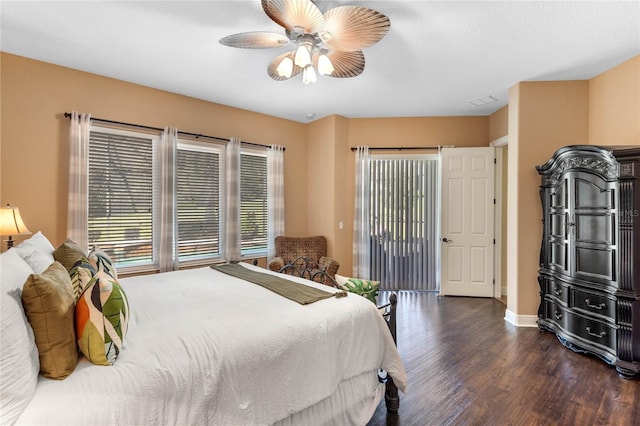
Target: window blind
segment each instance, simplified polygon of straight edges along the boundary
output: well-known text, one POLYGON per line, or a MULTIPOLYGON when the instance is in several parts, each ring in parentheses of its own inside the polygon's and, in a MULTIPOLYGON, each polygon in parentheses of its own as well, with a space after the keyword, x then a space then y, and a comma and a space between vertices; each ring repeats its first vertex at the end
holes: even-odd
MULTIPOLYGON (((88 229, 90 245, 98 245, 113 256, 117 266, 131 272, 154 270, 159 267, 159 245, 161 229, 160 216, 162 199, 160 178, 167 166, 160 163, 160 135, 117 129, 93 127, 90 134, 89 151, 89 206, 88 229)), ((224 248, 224 229, 226 225, 224 214, 225 194, 225 145, 180 139, 176 146, 173 177, 175 190, 172 207, 175 211, 171 234, 174 253, 180 265, 192 265, 223 257, 224 248)), ((241 255, 247 257, 265 256, 267 251, 268 208, 267 201, 267 161, 266 150, 250 148, 242 150, 240 158, 240 235, 241 255)))
POLYGON ((113 256, 118 267, 150 264, 154 262, 153 253, 153 136, 146 137, 142 134, 133 136, 129 133, 91 131, 89 146, 89 185, 88 230, 90 246, 98 245, 113 256))
POLYGON ((178 258, 179 262, 217 257, 221 256, 220 239, 221 231, 220 166, 221 157, 219 152, 209 149, 185 146, 181 144, 177 150, 176 165, 176 209, 178 240, 178 258))
POLYGON ((241 255, 265 255, 267 250, 267 220, 268 216, 267 203, 267 163, 266 154, 251 153, 243 152, 240 158, 240 187, 241 255))

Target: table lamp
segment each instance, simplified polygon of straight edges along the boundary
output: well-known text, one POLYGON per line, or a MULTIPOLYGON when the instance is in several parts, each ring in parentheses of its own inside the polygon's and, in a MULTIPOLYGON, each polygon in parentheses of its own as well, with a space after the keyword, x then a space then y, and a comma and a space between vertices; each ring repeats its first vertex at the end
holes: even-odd
POLYGON ((18 207, 5 206, 7 207, 0 207, 0 235, 5 235, 10 237, 6 240, 8 249, 9 248, 13 247, 13 242, 12 236, 17 235, 21 235, 32 234, 25 225, 20 215, 18 207))

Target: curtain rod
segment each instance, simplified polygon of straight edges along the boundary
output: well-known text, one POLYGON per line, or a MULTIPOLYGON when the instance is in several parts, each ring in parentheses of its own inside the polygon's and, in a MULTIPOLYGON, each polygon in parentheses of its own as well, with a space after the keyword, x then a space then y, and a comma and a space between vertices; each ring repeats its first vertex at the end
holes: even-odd
MULTIPOLYGON (((126 126, 162 132, 165 129, 149 126, 129 123, 104 119, 99 118, 91 117, 91 120, 93 120, 105 123, 126 126)), ((218 140, 227 142, 231 141, 229 139, 188 132, 178 131, 179 134, 195 137, 196 139, 201 137, 205 138, 218 140)), ((259 147, 270 148, 270 146, 251 142, 241 141, 242 144, 259 147)), ((70 119, 72 114, 66 111, 63 116, 70 119)))
MULTIPOLYGON (((367 148, 371 151, 372 150, 427 150, 438 150, 441 148, 437 146, 431 146, 429 147, 371 147, 367 148)), ((351 147, 351 151, 356 151, 358 147, 351 147)))

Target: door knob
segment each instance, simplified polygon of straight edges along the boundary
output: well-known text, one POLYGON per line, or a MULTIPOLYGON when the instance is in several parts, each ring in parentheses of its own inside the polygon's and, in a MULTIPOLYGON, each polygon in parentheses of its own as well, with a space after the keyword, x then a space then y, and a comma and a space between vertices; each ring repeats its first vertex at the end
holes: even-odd
POLYGON ((442 240, 442 242, 446 243, 453 242, 453 241, 448 239, 445 237, 443 237, 442 240))

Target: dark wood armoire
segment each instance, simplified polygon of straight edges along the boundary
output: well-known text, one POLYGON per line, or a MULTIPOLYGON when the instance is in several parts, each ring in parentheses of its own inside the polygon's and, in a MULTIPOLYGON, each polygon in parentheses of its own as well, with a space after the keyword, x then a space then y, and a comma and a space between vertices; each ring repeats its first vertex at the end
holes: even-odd
POLYGON ((541 300, 538 313, 538 324, 540 329, 555 333, 562 344, 575 351, 595 355, 613 366, 624 376, 632 376, 640 371, 640 276, 636 267, 640 262, 640 147, 615 149, 584 145, 564 147, 558 150, 546 164, 536 167, 542 179, 540 189, 543 217, 543 231, 540 258, 539 280, 541 300))

